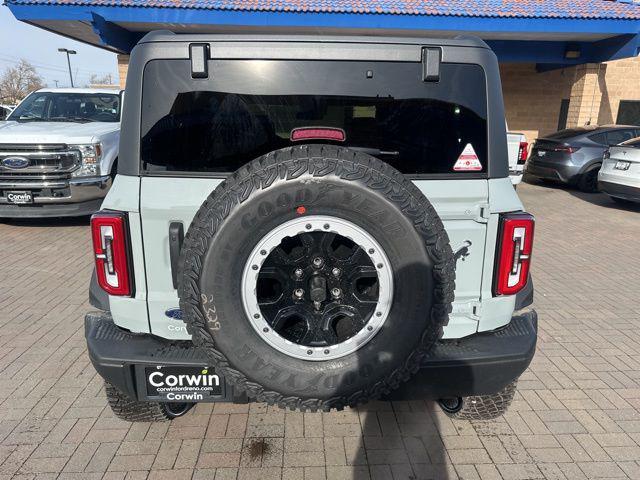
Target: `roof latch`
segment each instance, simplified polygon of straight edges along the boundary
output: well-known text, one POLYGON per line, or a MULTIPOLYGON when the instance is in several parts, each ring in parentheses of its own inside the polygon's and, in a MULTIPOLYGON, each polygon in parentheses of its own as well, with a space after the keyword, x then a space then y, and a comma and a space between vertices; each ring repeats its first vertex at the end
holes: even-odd
POLYGON ((422 59, 423 81, 426 82, 438 82, 440 78, 440 67, 442 55, 442 50, 438 47, 424 47, 422 50, 422 59))
POLYGON ((208 78, 209 43, 193 43, 189 45, 191 65, 191 74, 192 78, 208 78))

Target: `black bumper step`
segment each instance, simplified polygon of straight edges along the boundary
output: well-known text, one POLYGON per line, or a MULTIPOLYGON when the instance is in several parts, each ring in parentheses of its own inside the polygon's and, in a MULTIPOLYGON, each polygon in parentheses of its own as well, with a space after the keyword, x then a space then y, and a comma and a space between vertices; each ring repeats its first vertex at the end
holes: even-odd
MULTIPOLYGON (((535 352, 537 336, 537 315, 534 310, 514 316, 506 327, 492 332, 481 333, 460 339, 439 341, 412 379, 388 396, 388 400, 414 400, 490 394, 498 392, 521 375, 530 363, 535 352)), ((113 323, 110 314, 103 312, 93 312, 85 316, 85 332, 90 358, 98 373, 107 381, 131 397, 140 400, 162 400, 157 396, 149 394, 145 371, 152 367, 186 367, 203 368, 208 367, 208 358, 189 341, 171 341, 148 334, 136 334, 121 329, 113 323)), ((247 399, 244 393, 238 392, 221 377, 221 391, 200 401, 245 403, 247 399)))

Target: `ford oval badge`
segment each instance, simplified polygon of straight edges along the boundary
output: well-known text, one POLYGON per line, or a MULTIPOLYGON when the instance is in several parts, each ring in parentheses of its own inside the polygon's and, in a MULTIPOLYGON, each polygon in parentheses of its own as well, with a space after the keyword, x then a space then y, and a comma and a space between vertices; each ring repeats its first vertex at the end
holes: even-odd
POLYGON ((179 308, 173 308, 165 311, 165 315, 170 318, 177 320, 182 320, 183 317, 182 312, 179 308))
POLYGON ((20 169, 28 167, 30 163, 29 159, 24 157, 12 156, 4 158, 1 162, 2 166, 13 169, 20 169))

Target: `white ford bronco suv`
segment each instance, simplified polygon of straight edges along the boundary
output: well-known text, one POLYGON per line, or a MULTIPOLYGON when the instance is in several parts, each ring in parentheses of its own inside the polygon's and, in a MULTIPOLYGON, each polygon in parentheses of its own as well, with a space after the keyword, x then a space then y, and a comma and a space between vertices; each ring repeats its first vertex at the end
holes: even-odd
POLYGON ((85 330, 90 359, 105 382, 107 399, 116 415, 135 422, 176 418, 198 402, 262 402, 305 411, 339 409, 377 399, 435 399, 450 416, 469 419, 492 418, 503 413, 513 398, 517 380, 535 355, 538 315, 528 307, 534 294, 529 274, 535 219, 524 211, 510 180, 502 95, 496 55, 481 41, 470 37, 449 39, 306 36, 182 35, 155 31, 143 38, 133 51, 128 73, 117 176, 100 210, 91 221, 96 270, 90 287, 90 303, 99 310, 86 315, 85 330))
POLYGON ((41 89, 27 96, 0 126, 0 218, 59 217, 90 215, 98 210, 111 184, 118 153, 121 102, 122 97, 119 91, 110 89, 41 89))

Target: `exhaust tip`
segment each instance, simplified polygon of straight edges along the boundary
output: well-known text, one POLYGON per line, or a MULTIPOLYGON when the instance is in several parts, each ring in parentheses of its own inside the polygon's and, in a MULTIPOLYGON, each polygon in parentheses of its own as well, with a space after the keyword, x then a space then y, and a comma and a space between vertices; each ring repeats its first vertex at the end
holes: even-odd
POLYGON ((443 410, 448 413, 453 414, 457 413, 462 409, 463 405, 463 399, 460 397, 452 397, 454 398, 440 399, 439 398, 438 403, 443 410))

